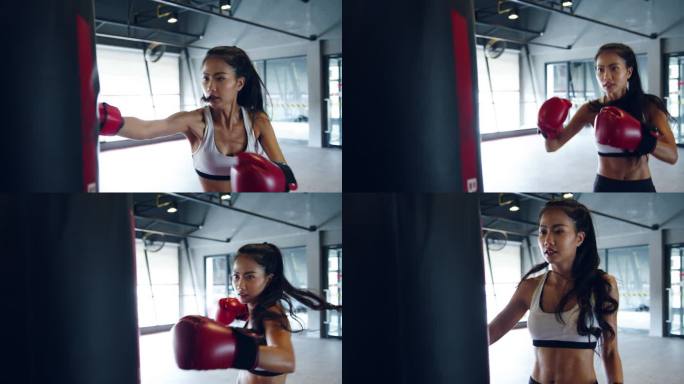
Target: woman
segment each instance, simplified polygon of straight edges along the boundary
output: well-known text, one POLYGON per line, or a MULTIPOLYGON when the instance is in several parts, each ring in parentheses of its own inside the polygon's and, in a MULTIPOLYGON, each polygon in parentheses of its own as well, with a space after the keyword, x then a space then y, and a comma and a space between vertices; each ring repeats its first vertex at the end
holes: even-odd
MULTIPOLYGON (((655 192, 648 164, 648 154, 662 161, 673 164, 677 161, 678 155, 675 139, 668 122, 671 118, 662 99, 654 95, 644 93, 641 85, 636 58, 631 48, 623 44, 613 43, 601 46, 595 56, 597 79, 602 86, 604 94, 601 98, 586 103, 579 108, 566 127, 562 130, 562 123, 571 104, 566 101, 563 106, 552 107, 554 116, 561 117, 556 129, 545 129, 542 115, 548 112, 544 105, 540 111, 540 129, 546 137, 546 149, 550 152, 556 151, 588 124, 594 125, 595 120, 603 107, 612 106, 624 111, 641 123, 641 141, 637 148, 621 146, 605 145, 605 141, 600 139, 608 135, 616 135, 616 127, 606 123, 595 127, 597 131, 599 162, 598 170, 594 185, 594 192, 610 191, 633 192, 655 192)), ((629 123, 621 121, 617 125, 621 128, 629 123)), ((621 142, 624 138, 617 138, 612 141, 621 142)))
POLYGON ((117 108, 104 104, 100 105, 100 135, 117 135, 137 140, 148 139, 181 133, 187 137, 191 147, 194 166, 205 192, 231 192, 230 176, 231 166, 235 164, 235 155, 244 152, 252 152, 258 154, 265 152, 269 159, 279 165, 288 180, 288 184, 294 182, 276 138, 273 128, 265 111, 261 88, 263 83, 246 53, 241 48, 221 46, 209 49, 202 63, 204 95, 201 100, 208 104, 204 107, 191 111, 176 113, 163 120, 146 121, 133 117, 122 118, 117 108))
POLYGON ((342 310, 341 306, 332 305, 311 292, 293 287, 284 276, 283 259, 280 250, 274 244, 247 244, 239 249, 233 263, 232 283, 239 299, 220 299, 216 322, 199 316, 186 316, 175 326, 176 361, 182 369, 210 369, 233 368, 241 369, 237 380, 238 384, 255 384, 260 383, 285 384, 287 374, 295 371, 295 360, 291 337, 293 332, 288 319, 288 314, 296 320, 292 303, 293 299, 314 310, 342 310), (247 320, 244 328, 226 328, 234 319, 247 320), (234 356, 220 357, 226 351, 235 351, 234 356))
POLYGON ((524 275, 515 293, 505 308, 488 326, 489 340, 490 345, 506 334, 529 309, 528 326, 535 349, 535 362, 529 383, 597 383, 593 364, 595 347, 599 345, 608 383, 622 383, 623 377, 621 362, 617 347, 617 327, 618 291, 615 278, 598 268, 599 260, 593 223, 588 208, 573 200, 549 201, 541 211, 539 222, 539 245, 546 261, 535 266, 524 275), (547 271, 539 276, 527 278, 531 275, 548 267, 547 271))

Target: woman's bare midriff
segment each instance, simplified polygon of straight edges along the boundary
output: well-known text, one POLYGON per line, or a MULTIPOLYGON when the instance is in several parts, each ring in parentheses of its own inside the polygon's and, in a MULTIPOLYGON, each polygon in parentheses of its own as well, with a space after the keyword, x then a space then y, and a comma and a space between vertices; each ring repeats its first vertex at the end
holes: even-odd
POLYGON ((542 383, 569 384, 592 384, 596 382, 596 377, 594 369, 594 351, 590 349, 553 348, 535 347, 535 355, 536 359, 532 375, 535 380, 542 383))
POLYGON ((261 376, 255 375, 247 371, 240 371, 238 377, 237 384, 284 384, 286 381, 286 374, 275 376, 261 376))
POLYGON ((650 171, 648 165, 648 157, 646 155, 638 157, 613 157, 599 156, 599 163, 598 174, 611 179, 622 180, 643 180, 651 177, 650 171))
POLYGON ((231 184, 229 180, 213 180, 198 176, 204 192, 231 192, 231 184))

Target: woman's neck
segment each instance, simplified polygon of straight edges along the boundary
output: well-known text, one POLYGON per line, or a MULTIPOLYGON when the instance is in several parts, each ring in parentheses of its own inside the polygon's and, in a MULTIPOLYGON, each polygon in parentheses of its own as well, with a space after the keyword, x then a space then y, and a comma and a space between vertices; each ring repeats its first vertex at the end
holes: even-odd
POLYGON ((215 125, 217 125, 229 128, 234 125, 238 123, 241 119, 240 108, 235 101, 233 103, 221 108, 216 108, 218 109, 211 108, 212 118, 215 125))
POLYGON ((557 276, 562 279, 570 281, 573 279, 571 265, 567 265, 551 264, 550 267, 550 271, 557 276))
POLYGON ((616 91, 618 92, 612 93, 606 93, 604 96, 604 101, 605 103, 620 99, 621 98, 625 96, 627 92, 627 88, 616 91))

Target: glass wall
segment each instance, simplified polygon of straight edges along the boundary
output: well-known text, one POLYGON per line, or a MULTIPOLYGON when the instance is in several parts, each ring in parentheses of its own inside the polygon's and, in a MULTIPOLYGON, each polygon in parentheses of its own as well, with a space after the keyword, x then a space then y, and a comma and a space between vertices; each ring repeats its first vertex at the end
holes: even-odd
POLYGON ((614 276, 618 284, 619 299, 618 327, 648 331, 650 326, 650 301, 649 284, 650 280, 649 255, 649 247, 645 246, 640 246, 604 249, 599 251, 601 258, 600 268, 614 276))
POLYGON ((272 125, 278 138, 306 141, 309 141, 308 120, 309 116, 308 99, 308 74, 306 57, 283 58, 255 61, 254 65, 266 86, 268 94, 265 98, 267 112, 270 116, 272 125))
POLYGON ((231 273, 231 265, 228 264, 228 255, 206 256, 204 265, 205 271, 205 307, 206 315, 212 318, 214 317, 218 308, 218 300, 227 296, 234 291, 230 282, 229 277, 231 273))
MULTIPOLYGON (((342 305, 342 250, 341 246, 326 247, 326 249, 323 256, 327 258, 326 263, 326 268, 327 272, 325 278, 325 297, 328 302, 335 305, 342 305)), ((324 337, 342 337, 342 312, 327 310, 325 314, 324 325, 325 323, 324 337)))
POLYGON ((667 295, 666 299, 668 303, 666 325, 667 331, 669 335, 674 336, 684 337, 684 313, 683 309, 684 305, 684 245, 671 246, 670 254, 669 271, 669 280, 666 291, 667 295))
POLYGON ((667 96, 667 104, 668 110, 672 116, 676 121, 671 125, 677 144, 684 144, 684 121, 681 116, 684 116, 684 54, 677 54, 668 56, 668 76, 665 93, 667 96))
POLYGON ((545 100, 556 96, 566 98, 568 97, 568 64, 564 62, 562 63, 554 63, 546 65, 546 93, 545 100))
POLYGON ((342 147, 342 57, 338 56, 332 56, 327 58, 327 66, 328 70, 326 103, 327 105, 327 129, 325 132, 325 145, 329 147, 342 147))
POLYGON ((490 58, 485 59, 484 49, 478 45, 477 50, 478 92, 478 108, 479 128, 481 134, 509 131, 520 129, 521 122, 520 115, 520 83, 519 60, 519 51, 507 49, 498 57, 494 59, 490 58))
POLYGON ((148 242, 146 247, 141 240, 136 240, 137 301, 139 327, 174 324, 179 319, 179 274, 178 269, 179 258, 177 245, 160 243, 153 244, 148 242))
MULTIPOLYGON (((487 306, 487 321, 490 322, 506 306, 516 290, 522 275, 522 247, 520 242, 508 240, 504 242, 500 241, 495 242, 483 241, 485 269, 485 287, 487 306)), ((520 321, 526 321, 527 315, 520 321)))
MULTIPOLYGON (((124 115, 136 116, 142 119, 161 119, 180 111, 180 89, 179 58, 177 54, 167 52, 156 62, 148 62, 149 76, 148 80, 143 51, 102 45, 97 45, 96 49, 100 90, 98 102, 106 102, 119 108, 124 115)), ((100 141, 116 141, 127 139, 117 136, 100 136, 100 141)))

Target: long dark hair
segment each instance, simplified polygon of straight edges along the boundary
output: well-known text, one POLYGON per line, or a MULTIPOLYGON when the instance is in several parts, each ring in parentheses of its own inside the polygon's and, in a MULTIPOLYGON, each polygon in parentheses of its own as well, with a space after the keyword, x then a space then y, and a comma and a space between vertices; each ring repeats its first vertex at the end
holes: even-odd
POLYGON ((639 75, 638 66, 635 53, 629 46, 619 43, 609 43, 600 47, 595 56, 594 63, 602 53, 608 52, 612 52, 616 54, 624 60, 627 68, 632 68, 632 74, 628 81, 628 89, 626 93, 622 98, 603 104, 596 100, 589 102, 591 112, 599 112, 602 107, 607 106, 615 106, 624 110, 640 121, 645 122, 644 111, 649 104, 653 104, 655 107, 664 112, 668 119, 672 120, 672 117, 668 111, 665 102, 658 96, 644 93, 639 75))
POLYGON ((306 290, 296 288, 284 277, 284 270, 282 253, 278 247, 270 243, 248 244, 241 247, 235 257, 248 257, 264 268, 266 275, 273 275, 263 291, 257 298, 257 302, 251 314, 252 324, 258 333, 264 333, 263 320, 274 320, 279 322, 283 329, 293 332, 300 332, 304 329, 292 331, 285 313, 268 309, 284 302, 288 305, 287 310, 292 317, 299 322, 293 310, 292 299, 296 300, 308 307, 317 310, 342 310, 342 306, 337 306, 327 302, 319 296, 306 290))
MULTIPOLYGON (((246 80, 243 88, 238 92, 237 101, 238 105, 246 108, 253 117, 256 112, 265 112, 264 99, 262 95, 262 85, 266 89, 264 84, 253 65, 252 62, 244 50, 234 46, 218 46, 209 50, 202 62, 202 66, 210 58, 217 58, 224 61, 235 70, 236 78, 242 77, 246 80)), ((207 99, 204 95, 201 100, 207 103, 207 99)))
MULTIPOLYGON (((579 335, 586 336, 590 334, 602 340, 611 339, 615 336, 615 330, 606 321, 604 317, 618 311, 618 302, 610 296, 611 286, 607 279, 607 273, 598 268, 600 261, 597 248, 595 231, 590 212, 587 207, 574 200, 548 201, 539 214, 539 220, 545 212, 551 209, 557 209, 562 211, 574 222, 576 231, 585 233, 585 238, 577 249, 571 272, 574 283, 573 288, 563 296, 554 311, 558 320, 564 322, 561 314, 565 306, 572 297, 576 297, 579 308, 579 315, 577 323, 577 331, 579 335), (597 318, 600 328, 592 326, 592 314, 597 318)), ((544 262, 534 266, 523 276, 522 281, 532 274, 547 268, 548 263, 544 262)))

